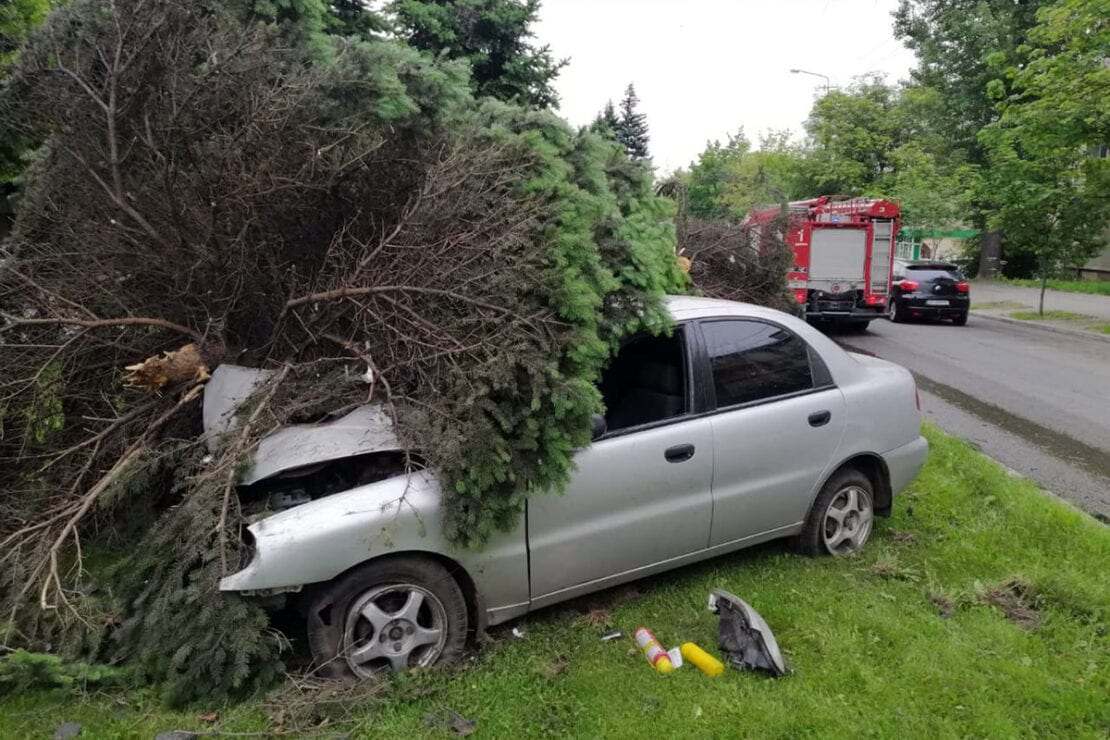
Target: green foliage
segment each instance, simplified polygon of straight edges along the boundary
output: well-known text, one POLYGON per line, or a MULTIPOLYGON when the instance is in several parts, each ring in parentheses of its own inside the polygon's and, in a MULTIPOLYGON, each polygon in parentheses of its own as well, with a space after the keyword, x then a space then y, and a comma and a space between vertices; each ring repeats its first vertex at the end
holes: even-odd
MULTIPOLYGON (((1110 296, 1110 281, 1084 280, 1061 280, 1049 279, 1046 286, 1049 290, 1110 296)), ((1041 280, 1025 279, 1005 279, 1001 282, 1023 287, 1041 287, 1041 280)))
MULTIPOLYGON (((168 701, 175 705, 201 698, 222 699, 241 697, 273 684, 282 672, 279 657, 284 642, 279 634, 270 631, 267 615, 257 604, 238 595, 218 592, 218 582, 224 571, 223 557, 235 569, 240 561, 239 544, 229 537, 225 550, 219 540, 223 487, 211 484, 202 489, 190 491, 181 504, 169 510, 153 523, 127 555, 112 568, 108 578, 124 617, 111 636, 111 652, 117 660, 133 660, 147 679, 162 684, 168 701)), ((182 465, 182 472, 195 472, 195 463, 182 465)), ((182 475, 181 487, 188 479, 182 475)))
POLYGON ((645 160, 649 158, 649 135, 646 115, 638 110, 639 99, 633 86, 630 82, 620 103, 620 113, 616 129, 616 139, 623 145, 628 156, 634 161, 645 160))
POLYGON ((465 61, 471 70, 473 90, 476 97, 490 97, 531 107, 548 108, 557 106, 558 98, 552 83, 567 61, 556 61, 548 46, 537 47, 532 44, 532 27, 538 19, 540 0, 395 0, 388 5, 401 38, 415 48, 438 56, 465 61))
POLYGON ((609 100, 601 111, 590 124, 590 130, 608 137, 615 139, 620 125, 620 121, 616 113, 612 100, 609 100))
MULTIPOLYGON (((48 443, 56 433, 63 429, 65 422, 65 414, 62 401, 64 392, 61 367, 58 363, 51 363, 43 368, 35 383, 33 403, 23 409, 23 418, 17 422, 25 426, 27 436, 35 443, 40 445, 48 443)), ((5 415, 0 411, 0 423, 5 415)))
POLYGON ((995 119, 994 96, 1005 95, 1005 86, 992 68, 1016 61, 1018 51, 1035 22, 1037 10, 1050 0, 973 0, 969 2, 951 2, 947 0, 901 0, 894 22, 895 34, 917 53, 918 65, 912 74, 915 83, 936 91, 943 107, 939 113, 952 146, 964 151, 969 161, 975 164, 986 164, 985 152, 978 141, 978 131, 995 119))
POLYGON ((1010 313, 1010 317, 1022 320, 1053 320, 1074 321, 1091 320, 1093 317, 1083 314, 1072 312, 1057 310, 1051 310, 1042 312, 1021 311, 1010 313))
POLYGON ((330 19, 326 0, 233 0, 227 7, 239 13, 245 22, 265 24, 284 38, 291 48, 304 53, 310 58, 323 61, 331 55, 332 49, 326 37, 330 19))
POLYGON ((1105 62, 1110 45, 1110 26, 1106 22, 1110 8, 1108 0, 1063 0, 1043 8, 1037 15, 1038 25, 1029 32, 1029 44, 1019 49, 1024 64, 997 70, 1008 80, 1014 92, 999 104, 1000 119, 981 130, 980 141, 988 150, 991 167, 987 177, 988 187, 999 206, 992 223, 1006 231, 1011 246, 1035 258, 1038 276, 1052 277, 1062 268, 1078 265, 1104 248, 1104 231, 1110 220, 1110 159, 1091 156, 1089 148, 1110 141, 1110 112, 1105 92, 1110 86, 1110 69, 1105 62))
POLYGON ((548 246, 551 271, 545 279, 552 291, 552 307, 568 328, 568 351, 541 364, 489 377, 485 397, 467 399, 481 411, 471 417, 474 429, 458 454, 444 455, 440 467, 449 484, 445 498, 447 537, 480 547, 495 532, 516 526, 527 495, 561 487, 568 481, 574 451, 589 442, 589 417, 602 409, 596 383, 609 356, 623 336, 639 331, 668 331, 670 321, 657 298, 666 292, 680 292, 686 283, 675 262, 674 230, 669 203, 653 195, 648 168, 628 161, 614 144, 591 132, 573 132, 566 123, 546 112, 521 110, 489 102, 479 111, 479 121, 498 144, 527 152, 530 177, 521 184, 529 199, 544 204, 542 238, 548 246))
MULTIPOLYGON (((428 54, 394 38, 374 38, 357 15, 337 22, 338 7, 307 0, 217 2, 72 0, 47 21, 51 37, 27 47, 0 102, 10 121, 46 143, 30 173, 14 232, 19 273, 0 270, 0 307, 8 315, 69 316, 73 305, 98 318, 151 317, 187 328, 174 334, 157 325, 68 331, 47 323, 19 327, 20 345, 0 344, 16 393, 6 413, 34 404, 32 378, 42 378, 70 424, 59 425, 53 404, 40 413, 59 434, 0 437, 1 472, 19 482, 0 511, 0 539, 65 506, 70 507, 135 444, 144 454, 105 488, 77 530, 82 548, 111 545, 127 554, 101 579, 96 597, 74 596, 71 602, 90 621, 20 632, 29 645, 74 630, 66 642, 85 655, 133 661, 175 701, 243 695, 270 683, 280 669, 281 641, 255 603, 217 591, 219 577, 238 566, 241 513, 226 488, 257 438, 219 450, 215 462, 201 465, 197 418, 184 412, 165 428, 153 422, 181 396, 182 387, 165 388, 159 397, 119 387, 117 369, 181 345, 181 333, 195 334, 202 357, 292 369, 288 387, 258 425, 257 435, 305 415, 366 403, 367 386, 343 381, 353 365, 379 364, 377 396, 397 410, 398 428, 444 478, 445 534, 454 541, 479 548, 496 532, 518 526, 525 497, 565 485, 575 451, 589 441, 590 415, 602 406, 595 382, 620 339, 635 331, 666 332, 671 327, 660 296, 687 289, 676 260, 673 204, 654 195, 648 165, 629 161, 620 145, 600 134, 575 130, 547 111, 491 98, 501 96, 538 105, 548 84, 513 76, 517 61, 535 73, 538 57, 518 48, 496 78, 472 54, 428 54), (91 79, 118 97, 114 117, 82 83, 91 79), (72 447, 63 461, 28 485, 42 461, 72 447), (359 301, 344 299, 348 288, 368 291, 359 301), (123 49, 127 62, 114 66, 115 48, 123 49)), ((37 607, 42 560, 70 515, 35 529, 0 572, 4 607, 37 607)), ((433 19, 464 22, 461 9, 492 14, 518 32, 532 22, 534 3, 408 4, 433 19)), ((63 531, 66 588, 85 586, 72 532, 63 531)), ((491 38, 483 22, 467 29, 469 42, 491 38)))
POLYGON ((832 92, 816 101, 806 125, 808 138, 804 145, 793 143, 786 132, 767 133, 754 148, 741 130, 724 144, 712 142, 686 174, 691 214, 704 218, 741 219, 751 207, 829 194, 864 195, 896 199, 902 206, 904 225, 943 229, 960 223, 968 209, 969 190, 976 181, 976 173, 951 146, 938 119, 939 97, 934 90, 918 87, 895 88, 877 78, 866 77, 845 90, 832 92))
POLYGON ((389 29, 389 25, 384 16, 370 9, 368 0, 330 0, 327 8, 329 16, 327 26, 328 32, 340 36, 367 39, 380 35, 389 29))
MULTIPOLYGON (((0 5, 0 84, 4 80, 10 67, 18 57, 18 52, 30 32, 44 20, 51 6, 51 0, 10 0, 0 5)), ((30 147, 25 138, 8 129, 0 121, 0 198, 5 197, 5 190, 13 185, 24 168, 24 160, 30 147)), ((7 210, 0 207, 0 212, 7 210)))
POLYGON ((0 74, 14 61, 20 47, 31 30, 44 20, 51 5, 51 0, 9 0, 0 6, 0 74))
MULTIPOLYGON (((1008 96, 1011 88, 1010 80, 1000 77, 997 70, 1015 63, 1035 21, 1037 10, 1051 0, 972 0, 968 2, 950 2, 946 0, 901 0, 894 22, 895 35, 917 53, 918 65, 911 75, 917 85, 935 91, 939 104, 933 108, 932 124, 946 136, 952 151, 974 169, 965 170, 966 185, 963 210, 970 221, 984 232, 981 248, 980 275, 990 277, 996 274, 1003 246, 1009 254, 1009 239, 998 233, 997 200, 994 185, 1003 177, 989 173, 993 160, 980 135, 981 130, 997 118, 996 102, 1008 96)), ((1006 254, 1007 269, 1013 269, 1021 260, 1006 254)))
POLYGON ((755 150, 741 129, 723 145, 718 142, 711 142, 685 175, 690 214, 699 218, 740 220, 755 205, 773 204, 813 196, 815 186, 806 175, 806 151, 791 142, 786 132, 773 132, 764 136, 755 150))
POLYGON ((815 103, 805 126, 813 147, 809 164, 818 194, 862 194, 893 170, 892 153, 902 142, 905 126, 901 113, 897 91, 877 78, 860 80, 847 91, 833 91, 815 103))
POLYGON ((0 696, 38 689, 67 689, 84 690, 116 687, 129 683, 132 672, 120 667, 79 662, 66 662, 59 655, 30 652, 20 649, 0 657, 0 696))

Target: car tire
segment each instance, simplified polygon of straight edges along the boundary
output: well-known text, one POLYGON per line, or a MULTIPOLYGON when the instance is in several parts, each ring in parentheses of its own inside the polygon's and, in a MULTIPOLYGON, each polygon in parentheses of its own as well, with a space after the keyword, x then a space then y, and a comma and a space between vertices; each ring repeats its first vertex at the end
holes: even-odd
POLYGON ((895 323, 905 323, 907 319, 904 309, 901 308, 899 302, 896 298, 892 298, 889 305, 888 312, 888 316, 891 321, 895 323))
POLYGON ((960 314, 952 320, 953 326, 963 326, 967 324, 968 318, 968 314, 969 313, 965 312, 960 314))
POLYGON ((844 468, 837 472, 826 482, 814 502, 801 534, 797 537, 796 544, 799 552, 810 557, 818 557, 827 555, 842 556, 856 553, 865 545, 870 536, 874 522, 874 492, 872 483, 868 477, 854 468, 844 468))
POLYGON ((853 322, 845 324, 846 330, 852 333, 863 333, 867 332, 871 321, 861 321, 859 322, 853 322))
POLYGON ((318 675, 326 677, 367 679, 376 675, 436 664, 449 665, 460 657, 465 647, 468 625, 466 600, 458 584, 446 568, 430 558, 403 556, 375 561, 355 569, 309 595, 307 620, 308 640, 318 675))

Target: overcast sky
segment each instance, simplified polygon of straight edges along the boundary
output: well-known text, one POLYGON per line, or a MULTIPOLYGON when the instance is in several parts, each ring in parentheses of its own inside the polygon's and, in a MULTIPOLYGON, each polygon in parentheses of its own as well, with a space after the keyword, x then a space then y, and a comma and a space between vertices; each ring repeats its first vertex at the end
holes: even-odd
POLYGON ((833 86, 849 84, 854 76, 875 71, 885 73, 890 83, 907 77, 915 57, 893 37, 891 14, 898 0, 549 0, 544 0, 536 33, 538 42, 550 44, 556 57, 571 59, 556 82, 562 115, 575 125, 588 124, 610 98, 617 104, 628 82, 634 83, 649 124, 653 162, 662 173, 688 165, 711 139, 722 139, 742 126, 753 142, 768 129, 789 129, 799 135, 816 93, 824 89, 823 79, 788 72, 793 67, 829 75, 833 86))

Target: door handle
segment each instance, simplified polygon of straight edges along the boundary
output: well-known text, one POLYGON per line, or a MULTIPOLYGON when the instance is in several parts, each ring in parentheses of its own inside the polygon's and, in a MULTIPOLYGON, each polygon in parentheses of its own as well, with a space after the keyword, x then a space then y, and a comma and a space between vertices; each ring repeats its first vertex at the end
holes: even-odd
POLYGON ((828 423, 831 419, 831 412, 825 409, 824 411, 816 412, 808 416, 808 420, 809 424, 814 427, 819 427, 828 423))
POLYGON ((695 447, 692 443, 670 447, 665 452, 665 458, 668 462, 675 463, 683 462, 692 458, 695 453, 695 447))

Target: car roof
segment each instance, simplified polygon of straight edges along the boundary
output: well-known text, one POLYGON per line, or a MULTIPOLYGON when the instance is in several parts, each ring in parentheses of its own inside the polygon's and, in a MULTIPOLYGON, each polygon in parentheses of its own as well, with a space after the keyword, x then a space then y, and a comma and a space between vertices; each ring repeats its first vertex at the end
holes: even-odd
POLYGON ((846 351, 818 330, 806 324, 804 320, 785 312, 767 307, 741 302, 692 296, 665 296, 664 302, 673 319, 677 322, 701 319, 736 318, 761 320, 784 327, 801 337, 820 354, 837 382, 850 378, 859 371, 859 366, 846 351))
POLYGON ((952 263, 948 262, 932 260, 909 260, 902 263, 908 267, 916 267, 936 269, 946 269, 957 270, 958 266, 952 263))
POLYGON ((666 296, 664 300, 668 310, 676 320, 684 320, 722 316, 748 316, 752 317, 779 320, 787 314, 777 310, 753 304, 734 301, 693 296, 666 296))

